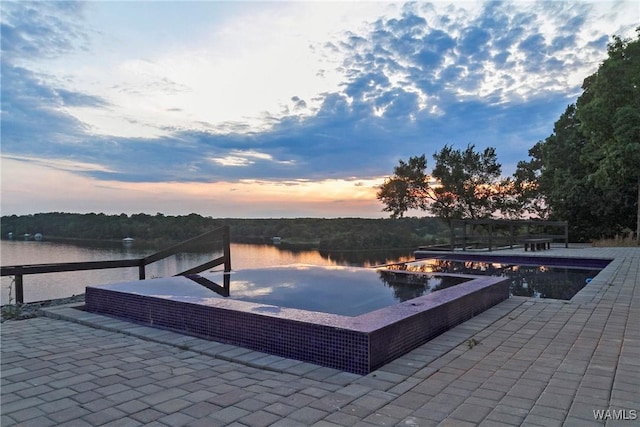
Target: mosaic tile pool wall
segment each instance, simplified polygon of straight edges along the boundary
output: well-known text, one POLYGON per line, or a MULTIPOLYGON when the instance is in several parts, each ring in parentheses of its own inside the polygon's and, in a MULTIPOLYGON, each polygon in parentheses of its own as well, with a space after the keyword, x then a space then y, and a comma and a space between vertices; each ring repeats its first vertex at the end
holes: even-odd
POLYGON ((90 286, 86 288, 85 307, 86 311, 115 316, 146 325, 170 329, 203 338, 241 346, 254 350, 334 368, 358 374, 366 374, 419 346, 436 336, 474 316, 509 297, 508 282, 501 278, 476 276, 473 280, 414 299, 353 317, 257 304, 243 301, 220 299, 196 302, 187 296, 160 295, 152 289, 155 284, 169 285, 176 289, 187 289, 195 283, 184 276, 127 283, 132 291, 126 292, 113 285, 90 286))

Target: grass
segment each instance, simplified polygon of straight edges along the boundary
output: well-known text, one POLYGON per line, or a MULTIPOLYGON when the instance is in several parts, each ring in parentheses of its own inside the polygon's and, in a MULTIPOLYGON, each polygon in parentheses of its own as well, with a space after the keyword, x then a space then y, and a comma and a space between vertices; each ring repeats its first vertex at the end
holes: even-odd
POLYGON ((479 344, 481 344, 482 343, 474 338, 471 338, 466 341, 466 343, 469 349, 471 349, 475 346, 479 344))
POLYGON ((592 241, 592 246, 597 247, 632 247, 639 246, 638 240, 634 238, 634 234, 631 230, 621 235, 618 234, 612 238, 602 238, 598 240, 592 241))

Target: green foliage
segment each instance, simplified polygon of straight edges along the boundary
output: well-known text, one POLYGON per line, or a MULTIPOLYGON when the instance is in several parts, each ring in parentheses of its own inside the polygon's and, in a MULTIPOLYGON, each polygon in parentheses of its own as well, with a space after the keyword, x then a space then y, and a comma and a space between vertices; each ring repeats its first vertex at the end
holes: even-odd
POLYGON ((466 341, 466 343, 469 349, 471 349, 477 345, 482 343, 474 338, 471 338, 466 341))
POLYGON ((615 36, 608 48, 608 56, 596 73, 586 78, 583 84, 583 92, 574 105, 569 105, 554 127, 554 133, 529 151, 530 161, 520 162, 515 177, 516 184, 529 209, 542 217, 569 221, 572 240, 588 240, 604 236, 610 237, 637 224, 636 229, 640 233, 640 207, 638 203, 640 179, 640 37, 634 41, 621 39, 615 36))
POLYGON ((411 209, 426 209, 426 202, 429 192, 429 188, 428 177, 425 172, 427 165, 425 156, 424 154, 418 157, 410 157, 408 161, 399 160, 399 165, 394 168, 394 175, 386 179, 377 194, 377 198, 386 206, 382 210, 391 212, 391 218, 400 218, 404 216, 404 213, 411 209))
POLYGON ((8 287, 8 304, 4 305, 0 307, 0 315, 2 319, 19 319, 22 314, 22 306, 19 302, 14 304, 14 298, 12 294, 13 288, 15 284, 15 278, 11 278, 11 282, 8 287))
POLYGON ((159 213, 154 216, 142 213, 130 215, 123 214, 117 215, 108 215, 101 213, 78 214, 54 212, 20 216, 2 216, 2 237, 5 238, 8 232, 12 232, 17 239, 25 233, 33 234, 40 231, 46 238, 58 238, 100 240, 119 240, 125 237, 132 237, 137 240, 160 244, 177 242, 187 239, 216 227, 223 225, 222 221, 204 217, 194 214, 183 216, 166 216, 159 213))
POLYGON ((434 155, 436 165, 432 173, 433 177, 439 182, 440 186, 434 188, 434 202, 430 209, 435 215, 448 219, 477 219, 490 218, 498 212, 504 212, 508 211, 510 181, 501 178, 501 166, 498 162, 494 147, 487 147, 483 152, 475 152, 475 145, 470 145, 464 150, 455 150, 450 146, 446 146, 438 153, 434 155))
POLYGON ((403 218, 399 219, 356 220, 350 219, 343 219, 332 225, 330 232, 320 239, 318 248, 322 251, 339 250, 367 250, 397 248, 412 248, 432 242, 434 235, 446 236, 446 228, 442 222, 434 218, 403 218))
POLYGON ((390 212, 392 218, 402 217, 405 212, 410 209, 428 210, 435 215, 446 220, 468 218, 473 219, 488 218, 499 212, 506 215, 517 210, 516 200, 513 194, 513 185, 510 179, 501 179, 501 166, 497 161, 497 156, 494 148, 490 147, 481 152, 475 152, 475 145, 470 145, 464 150, 456 150, 451 146, 446 146, 439 152, 434 155, 435 165, 432 174, 438 185, 429 186, 430 178, 425 172, 427 166, 425 156, 411 157, 407 163, 400 159, 398 166, 394 168, 394 175, 386 179, 376 196, 385 206, 382 210, 390 212))
POLYGON ((549 209, 543 194, 541 190, 543 186, 541 170, 543 166, 543 152, 544 148, 543 143, 539 142, 529 150, 529 156, 532 158, 528 161, 519 161, 514 176, 514 191, 516 195, 516 201, 520 205, 522 212, 530 216, 545 219, 549 218, 549 209))
POLYGON ((623 40, 614 35, 614 40, 608 47, 608 57, 593 76, 585 81, 583 86, 584 92, 577 100, 577 114, 580 121, 581 129, 586 138, 586 144, 584 152, 584 161, 591 167, 595 184, 606 187, 611 183, 624 184, 630 179, 635 180, 640 176, 640 38, 634 41, 623 40))

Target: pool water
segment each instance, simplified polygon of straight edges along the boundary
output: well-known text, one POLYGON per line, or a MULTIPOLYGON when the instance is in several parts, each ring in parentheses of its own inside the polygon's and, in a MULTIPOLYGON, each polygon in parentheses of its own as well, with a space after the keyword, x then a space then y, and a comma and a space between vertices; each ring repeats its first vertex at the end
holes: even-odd
POLYGON ((305 265, 291 265, 267 268, 239 270, 231 273, 227 284, 220 285, 221 280, 213 277, 208 285, 206 275, 191 278, 209 289, 209 298, 227 298, 268 305, 350 316, 356 316, 428 294, 470 280, 469 278, 440 275, 428 273, 408 274, 402 271, 352 267, 325 267, 305 265))
POLYGON ((514 263, 471 260, 430 258, 407 263, 394 265, 388 268, 402 271, 420 273, 439 273, 485 275, 504 277, 510 279, 510 295, 517 296, 569 300, 600 272, 600 268, 572 267, 536 264, 534 259, 524 263, 514 263))

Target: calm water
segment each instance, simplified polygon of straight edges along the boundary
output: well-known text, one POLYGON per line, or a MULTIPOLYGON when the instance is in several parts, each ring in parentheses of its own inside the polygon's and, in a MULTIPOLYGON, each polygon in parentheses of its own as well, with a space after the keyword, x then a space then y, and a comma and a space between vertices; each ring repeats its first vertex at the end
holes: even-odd
POLYGON ((426 274, 402 274, 381 269, 367 269, 351 267, 337 267, 294 265, 295 266, 240 270, 231 274, 228 293, 200 289, 207 298, 226 297, 255 303, 351 316, 356 316, 418 297, 468 281, 470 279, 426 274))
MULTIPOLYGON (((14 241, 1 240, 0 245, 0 262, 2 266, 11 265, 94 261, 142 258, 163 248, 139 248, 135 245, 109 244, 98 242, 86 244, 81 246, 56 242, 14 241)), ((328 266, 370 266, 414 259, 410 253, 386 252, 369 252, 330 254, 322 254, 315 250, 295 251, 283 250, 271 245, 231 244, 232 269, 236 270, 294 264, 304 264, 328 266)), ((24 294, 25 302, 61 298, 84 293, 84 286, 139 279, 137 267, 116 269, 41 274, 24 276, 24 294)), ((222 251, 182 253, 147 266, 146 274, 147 278, 171 276, 208 261, 221 255, 222 251)), ((2 277, 0 285, 0 304, 7 304, 10 299, 11 277, 2 277)), ((11 290, 11 297, 15 297, 15 291, 11 290)))
POLYGON ((186 278, 171 278, 117 283, 104 286, 106 290, 146 295, 171 300, 206 305, 217 299, 225 298, 261 304, 251 311, 279 313, 281 307, 348 316, 356 316, 418 297, 468 281, 464 278, 423 274, 409 274, 381 269, 339 266, 314 266, 297 264, 288 266, 238 270, 227 276, 220 272, 203 274, 186 278))
POLYGON ((569 300, 595 277, 602 269, 551 266, 539 265, 516 265, 493 262, 462 260, 436 259, 422 259, 417 261, 393 267, 405 271, 439 273, 454 273, 480 275, 487 275, 504 277, 510 279, 510 295, 543 298, 569 300))

